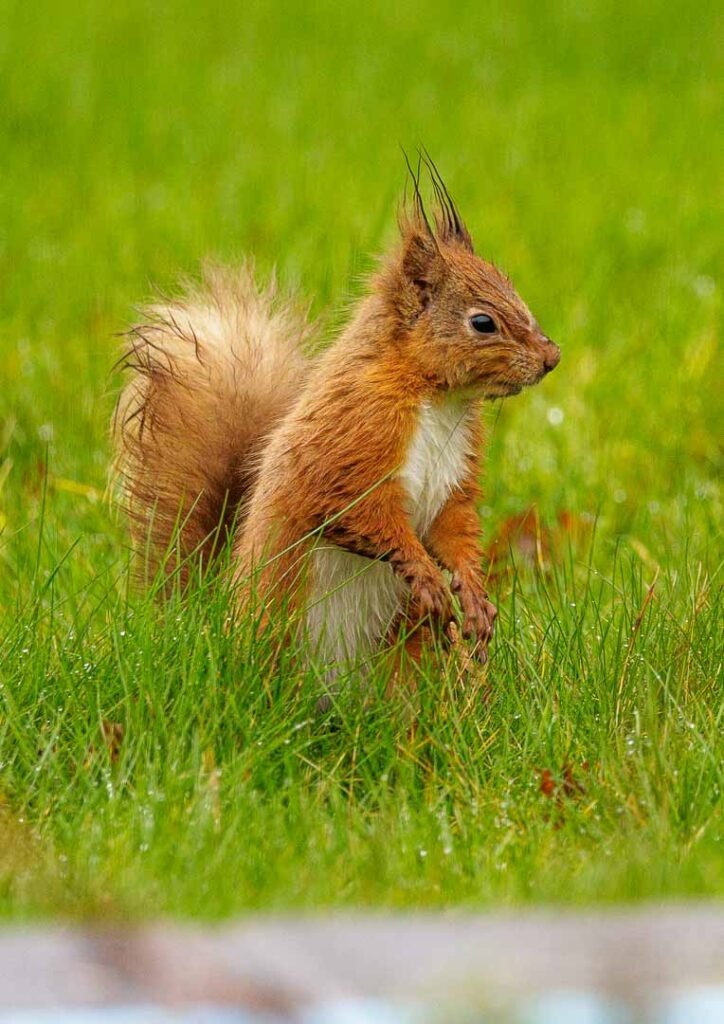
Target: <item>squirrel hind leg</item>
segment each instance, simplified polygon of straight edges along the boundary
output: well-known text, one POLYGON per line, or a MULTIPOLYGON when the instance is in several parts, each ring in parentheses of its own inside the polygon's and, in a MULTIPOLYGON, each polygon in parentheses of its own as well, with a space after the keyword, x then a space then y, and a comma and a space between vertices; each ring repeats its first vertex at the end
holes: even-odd
POLYGON ((386 691, 387 698, 402 693, 409 695, 416 694, 421 663, 426 653, 433 645, 433 638, 431 629, 424 623, 412 624, 407 616, 401 615, 389 632, 386 643, 391 649, 390 673, 386 691))

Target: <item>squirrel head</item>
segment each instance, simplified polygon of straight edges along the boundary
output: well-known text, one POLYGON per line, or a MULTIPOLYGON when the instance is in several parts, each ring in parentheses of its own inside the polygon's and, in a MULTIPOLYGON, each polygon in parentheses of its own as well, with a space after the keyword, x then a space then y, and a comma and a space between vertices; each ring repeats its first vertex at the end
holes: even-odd
POLYGON ((386 307, 396 324, 395 334, 424 377, 441 389, 467 391, 489 398, 505 397, 537 383, 560 362, 560 350, 543 332, 508 278, 498 268, 475 254, 472 240, 448 191, 430 158, 424 157, 436 196, 437 207, 432 224, 426 213, 419 190, 420 166, 416 174, 410 169, 414 191, 412 207, 405 210, 400 222, 401 244, 379 280, 386 307))

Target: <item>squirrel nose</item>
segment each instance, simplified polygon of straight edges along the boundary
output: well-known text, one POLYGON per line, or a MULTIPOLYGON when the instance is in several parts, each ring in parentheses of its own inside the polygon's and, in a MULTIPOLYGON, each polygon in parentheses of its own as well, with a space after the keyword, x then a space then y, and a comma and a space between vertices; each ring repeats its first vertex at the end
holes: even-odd
POLYGON ((560 360, 560 350, 558 346, 548 338, 547 341, 543 362, 545 373, 551 372, 558 364, 560 360))

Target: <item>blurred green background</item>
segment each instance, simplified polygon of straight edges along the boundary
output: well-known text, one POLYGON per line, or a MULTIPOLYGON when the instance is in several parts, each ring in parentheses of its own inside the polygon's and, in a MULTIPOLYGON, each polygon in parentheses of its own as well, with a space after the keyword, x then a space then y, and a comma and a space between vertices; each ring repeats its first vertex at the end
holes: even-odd
MULTIPOLYGON (((652 604, 653 647, 640 666, 654 743, 674 743, 668 764, 641 761, 659 828, 674 838, 656 891, 712 891, 720 877, 714 846, 690 869, 718 801, 721 697, 714 597, 717 592, 721 367, 717 361, 721 252, 721 25, 715 3, 514 0, 503 3, 272 3, 69 2, 4 0, 0 13, 0 649, 2 690, 0 804, 30 827, 55 878, 58 850, 71 861, 89 811, 104 821, 103 794, 76 769, 106 716, 126 723, 127 784, 138 789, 144 780, 124 715, 145 688, 174 695, 185 677, 150 651, 166 620, 150 606, 134 608, 146 631, 133 656, 119 653, 115 631, 128 609, 126 532, 102 500, 109 457, 107 427, 118 385, 111 372, 121 331, 154 286, 169 288, 208 254, 229 261, 248 253, 308 296, 330 335, 377 253, 392 241, 405 172, 400 149, 424 143, 437 161, 482 253, 502 265, 563 354, 560 367, 541 387, 491 410, 484 521, 488 536, 535 503, 545 524, 567 515, 598 526, 591 566, 606 581, 620 558, 632 587, 612 588, 603 616, 621 615, 610 635, 616 680, 602 664, 592 670, 602 693, 615 688, 635 618, 657 569, 664 600, 652 604), (81 681, 63 673, 72 657, 89 666, 81 681), (704 737, 698 746, 675 745, 692 725, 704 737), (662 770, 673 789, 662 797, 662 770)), ((558 719, 546 696, 597 658, 596 628, 576 617, 574 581, 546 599, 525 569, 517 582, 534 603, 531 628, 541 640, 558 621, 566 659, 579 643, 579 663, 541 668, 539 706, 532 697, 523 734, 500 754, 508 771, 527 751, 525 792, 535 815, 535 776, 548 752, 562 760, 572 735, 588 735, 591 764, 623 750, 620 718, 590 706, 588 726, 558 719)), ((398 803, 375 805, 376 827, 401 857, 388 877, 372 862, 341 889, 339 899, 396 899, 394 875, 409 868, 398 803)), ((612 797, 609 831, 548 838, 565 846, 572 860, 549 895, 594 894, 606 871, 594 865, 580 890, 569 883, 585 857, 613 841, 630 792, 624 784, 612 797)), ((190 699, 166 770, 172 773, 209 748, 234 780, 234 728, 221 742, 190 699)), ((470 841, 470 861, 451 881, 442 867, 434 897, 420 878, 419 900, 476 899, 476 856, 493 858, 483 826, 470 841)), ((74 889, 85 891, 105 870, 112 816, 88 836, 74 889)), ((498 691, 527 686, 525 672, 502 658, 516 628, 507 587, 502 593, 498 691)), ((43 897, 2 864, 10 909, 45 906, 43 897)), ((314 823, 287 868, 291 878, 340 809, 314 823)), ((405 735, 390 724, 374 778, 378 784, 405 735)), ((155 875, 161 892, 177 833, 167 824, 155 875)), ((329 782, 345 739, 327 739, 319 758, 329 782)), ((469 770, 480 786, 496 776, 495 760, 477 763, 471 746, 469 770)), ((513 711, 502 698, 489 729, 507 735, 513 711)), ((194 907, 193 897, 159 895, 149 906, 194 907)), ((113 812, 131 836, 135 795, 113 812)), ((271 857, 280 902, 304 899, 283 886, 283 872, 271 857)), ((230 812, 229 859, 234 857, 234 830, 256 812, 230 812)), ((300 800, 312 800, 314 781, 291 773, 300 800)), ((620 861, 608 895, 630 893, 620 861)), ((218 901, 226 909, 249 899, 238 886, 218 901)), ((284 813, 270 781, 269 815, 284 813)), ((406 775, 412 819, 421 807, 406 775)), ((275 885, 257 862, 258 888, 275 885)), ((233 809, 241 799, 232 784, 226 798, 233 809)), ((635 691, 628 712, 642 714, 635 691)))

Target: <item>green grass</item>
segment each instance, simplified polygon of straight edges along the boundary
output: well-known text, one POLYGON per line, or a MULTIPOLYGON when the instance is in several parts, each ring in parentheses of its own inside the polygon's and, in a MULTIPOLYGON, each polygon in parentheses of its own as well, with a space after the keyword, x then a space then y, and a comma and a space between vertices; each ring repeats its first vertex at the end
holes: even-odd
POLYGON ((712 201, 722 169, 716 144, 719 97, 715 4, 635 0, 624 9, 605 0, 445 5, 429 3, 183 5, 6 0, 0 35, 0 656, 0 903, 4 915, 223 915, 249 908, 361 904, 482 906, 533 901, 586 902, 722 894, 722 717, 717 462, 722 423, 717 411, 718 245, 722 234, 712 201), (117 388, 114 336, 155 282, 167 287, 209 253, 229 261, 248 251, 312 297, 314 311, 343 308, 375 253, 391 241, 404 172, 398 143, 412 149, 422 139, 440 163, 481 251, 502 263, 564 355, 559 369, 537 389, 492 410, 483 523, 489 537, 533 503, 556 537, 544 569, 527 564, 518 545, 494 589, 501 614, 487 681, 462 691, 450 670, 430 665, 420 686, 416 729, 398 705, 346 692, 328 715, 314 715, 320 682, 284 663, 270 674, 248 634, 224 634, 224 590, 205 586, 185 604, 155 602, 130 585, 126 529, 103 499, 109 453, 107 426, 117 388), (562 512, 576 529, 554 526, 562 512))

